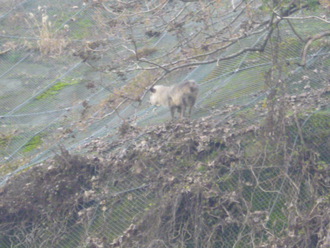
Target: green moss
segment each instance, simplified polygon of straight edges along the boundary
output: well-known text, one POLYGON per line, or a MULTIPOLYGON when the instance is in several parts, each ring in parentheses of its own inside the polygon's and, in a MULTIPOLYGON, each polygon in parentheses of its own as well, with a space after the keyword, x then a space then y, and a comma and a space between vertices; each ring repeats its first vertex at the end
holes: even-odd
POLYGON ((9 161, 11 162, 6 161, 5 163, 4 161, 0 167, 0 177, 3 176, 7 175, 7 174, 11 173, 16 170, 16 169, 22 167, 20 166, 24 165, 25 161, 21 162, 23 161, 9 161))
POLYGON ((73 85, 80 83, 80 80, 74 79, 72 79, 71 82, 63 81, 61 81, 57 83, 44 92, 40 95, 35 98, 38 100, 39 100, 47 98, 51 96, 53 96, 57 94, 64 88, 68 86, 73 85))
POLYGON ((325 67, 328 66, 330 66, 330 57, 329 59, 325 59, 324 62, 323 62, 325 67))
POLYGON ((225 175, 219 177, 217 181, 217 184, 220 190, 223 191, 235 191, 237 188, 237 184, 238 186, 239 181, 238 177, 235 175, 226 173, 225 175))
POLYGON ((8 61, 12 63, 16 63, 21 57, 21 53, 19 52, 14 51, 10 53, 9 56, 7 56, 8 61))
POLYGON ((301 49, 302 45, 298 39, 290 37, 290 38, 285 39, 284 41, 280 43, 281 51, 281 56, 284 58, 291 57, 291 54, 299 54, 299 53, 301 49))
POLYGON ((72 37, 74 39, 79 39, 77 40, 83 39, 90 36, 91 34, 92 26, 93 28, 94 24, 91 19, 80 19, 76 24, 77 26, 74 30, 73 28, 72 37))
POLYGON ((268 220, 267 226, 268 226, 277 233, 279 233, 287 226, 288 220, 284 212, 286 208, 284 199, 281 199, 281 197, 279 197, 278 201, 276 201, 273 207, 273 210, 269 217, 269 222, 268 220))
POLYGON ((202 172, 208 171, 207 170, 206 166, 202 165, 198 167, 197 170, 197 171, 202 172))
POLYGON ((23 152, 29 152, 35 149, 41 145, 42 144, 42 140, 41 135, 37 135, 33 137, 28 141, 28 143, 24 145, 23 150, 23 152))
POLYGON ((288 129, 290 133, 291 140, 293 143, 296 139, 298 142, 298 144, 302 144, 306 145, 310 149, 314 150, 320 154, 320 160, 327 162, 330 162, 328 152, 330 149, 330 143, 328 139, 330 135, 330 115, 329 111, 320 111, 316 113, 309 117, 305 115, 307 113, 298 115, 299 122, 301 123, 301 130, 303 139, 303 143, 300 139, 298 127, 295 124, 289 127, 288 129))
POLYGON ((242 110, 238 112, 238 116, 245 119, 252 120, 255 118, 256 118, 257 114, 254 108, 246 108, 242 109, 242 110))
POLYGON ((319 5, 319 1, 315 0, 307 0, 307 3, 309 7, 312 11, 315 11, 319 5))
POLYGON ((0 147, 4 147, 7 146, 7 145, 11 139, 11 138, 12 137, 8 136, 2 135, 4 136, 0 136, 0 147))
POLYGON ((182 158, 180 159, 179 159, 177 164, 175 164, 179 167, 188 168, 186 167, 191 167, 193 166, 193 162, 190 158, 186 159, 187 158, 182 158))
POLYGON ((0 132, 0 155, 5 152, 9 148, 11 144, 15 143, 15 141, 17 141, 22 138, 22 137, 15 135, 15 132, 9 132, 5 134, 1 134, 0 132))

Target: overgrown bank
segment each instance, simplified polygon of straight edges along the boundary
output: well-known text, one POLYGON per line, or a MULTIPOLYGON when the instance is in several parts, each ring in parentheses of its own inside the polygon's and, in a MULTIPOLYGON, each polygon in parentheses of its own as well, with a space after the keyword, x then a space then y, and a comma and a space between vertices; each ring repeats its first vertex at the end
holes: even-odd
MULTIPOLYGON (((251 123, 244 119, 244 113, 217 124, 215 115, 192 121, 187 120, 167 123, 149 128, 137 128, 126 123, 119 131, 120 138, 109 144, 106 137, 92 141, 80 149, 88 155, 72 155, 62 147, 55 157, 12 178, 0 192, 0 244, 14 244, 18 247, 104 247, 323 247, 329 247, 330 210, 329 205, 329 162, 324 155, 330 148, 326 125, 330 124, 330 118, 327 109, 312 114, 307 111, 312 99, 318 98, 318 104, 328 101, 329 89, 311 91, 307 96, 297 95, 294 100, 295 112, 291 115, 289 106, 287 116, 282 115, 282 128, 271 127, 276 112, 259 123, 251 123), (139 182, 136 187, 132 182, 139 182)), ((254 108, 254 112, 266 113, 266 109, 260 105, 254 108)), ((292 105, 292 97, 282 98, 287 106, 292 105)))

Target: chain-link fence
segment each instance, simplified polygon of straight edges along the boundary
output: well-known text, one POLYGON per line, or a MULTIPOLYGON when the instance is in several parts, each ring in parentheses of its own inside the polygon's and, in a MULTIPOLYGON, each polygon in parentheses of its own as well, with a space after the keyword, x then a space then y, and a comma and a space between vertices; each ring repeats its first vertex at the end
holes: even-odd
MULTIPOLYGON (((214 8, 210 15, 213 30, 203 32, 203 26, 198 20, 198 8, 209 7, 202 1, 193 3, 177 1, 146 1, 127 15, 120 2, 104 1, 8 1, 4 0, 0 10, 1 42, 0 83, 1 87, 0 104, 0 184, 3 188, 7 182, 28 168, 38 165, 57 154, 60 145, 73 153, 94 153, 90 149, 91 144, 101 139, 111 143, 120 140, 119 129, 128 121, 134 122, 138 127, 153 126, 166 122, 170 119, 169 111, 164 108, 155 109, 149 105, 146 98, 139 102, 130 102, 126 99, 116 103, 116 108, 108 107, 113 95, 121 95, 120 89, 135 81, 150 77, 148 70, 140 72, 134 61, 126 60, 125 76, 115 67, 132 54, 132 40, 126 40, 122 37, 135 37, 133 44, 145 54, 149 54, 160 61, 168 56, 170 50, 176 52, 186 49, 184 39, 198 40, 198 37, 220 32, 226 28, 235 33, 245 26, 250 14, 259 15, 260 3, 251 0, 248 10, 231 12, 214 8), (163 22, 169 23, 166 31, 158 32, 163 22), (178 30, 183 27, 178 36, 173 35, 171 29, 178 30), (177 20, 176 26, 170 27, 172 20, 177 20), (179 41, 180 34, 187 37, 179 41)), ((299 106, 299 100, 308 98, 311 91, 316 91, 313 99, 303 104, 314 106, 294 118, 299 125, 288 126, 292 147, 304 142, 317 153, 319 161, 329 165, 329 108, 328 99, 330 50, 328 45, 319 44, 312 48, 305 67, 298 66, 305 43, 296 34, 307 37, 328 29, 329 24, 316 18, 281 22, 276 41, 270 42, 262 53, 247 51, 230 59, 207 64, 203 64, 212 54, 199 57, 200 64, 171 73, 162 83, 195 78, 201 89, 193 116, 196 120, 209 115, 220 125, 225 124, 228 119, 239 117, 245 120, 247 125, 256 125, 266 120, 265 116, 254 110, 258 107, 267 109, 267 99, 278 85, 267 84, 267 74, 274 65, 274 43, 279 44, 278 58, 285 65, 280 79, 286 82, 285 97, 299 106)), ((101 202, 106 199, 93 200, 89 202, 98 206, 91 211, 77 211, 89 217, 87 222, 79 224, 72 220, 65 219, 65 226, 54 222, 53 228, 33 232, 31 224, 30 232, 0 234, 0 247, 47 247, 53 243, 57 247, 88 247, 82 242, 94 242, 91 237, 102 237, 112 241, 130 230, 132 224, 161 201, 161 197, 154 192, 144 175, 132 173, 130 168, 116 171, 107 178, 108 182, 104 188, 108 188, 106 204, 101 202)), ((288 226, 281 208, 285 208, 283 191, 290 191, 295 187, 290 178, 278 179, 277 162, 274 158, 274 166, 254 171, 247 168, 232 169, 229 180, 219 179, 219 188, 225 192, 243 181, 247 182, 256 175, 260 188, 244 189, 243 195, 251 200, 255 210, 267 210, 270 218, 270 223, 277 228, 279 233, 288 226), (272 180, 276 181, 268 190, 263 185, 272 180)), ((240 227, 236 225, 222 233, 229 238, 212 243, 217 247, 243 247, 244 240, 262 239, 266 236, 248 237, 247 222, 240 227)), ((245 48, 255 46, 263 42, 267 34, 263 28, 222 52, 221 57, 225 57, 245 48)), ((143 134, 130 141, 125 140, 108 150, 115 153, 118 147, 127 147, 143 138, 143 134)), ((150 164, 154 176, 161 170, 159 164, 150 164)), ((214 2, 224 6, 234 4, 240 5, 240 1, 214 2)), ((196 242, 181 247, 204 247, 196 242)), ((164 244, 154 243, 149 247, 169 247, 164 244)), ((260 22, 264 20, 265 16, 259 16, 260 22)), ((313 192, 306 189, 301 194, 313 192)))

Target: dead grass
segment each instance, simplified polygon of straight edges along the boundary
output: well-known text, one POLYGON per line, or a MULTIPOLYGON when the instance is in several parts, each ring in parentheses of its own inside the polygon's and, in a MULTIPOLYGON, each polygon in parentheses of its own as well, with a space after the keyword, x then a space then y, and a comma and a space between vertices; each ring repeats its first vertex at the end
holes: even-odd
POLYGON ((30 13, 30 17, 27 21, 30 25, 37 28, 37 35, 38 37, 37 46, 40 52, 44 56, 52 56, 56 57, 62 55, 69 43, 68 39, 63 38, 63 35, 56 31, 51 21, 49 21, 49 16, 43 13, 40 21, 34 14, 30 13))

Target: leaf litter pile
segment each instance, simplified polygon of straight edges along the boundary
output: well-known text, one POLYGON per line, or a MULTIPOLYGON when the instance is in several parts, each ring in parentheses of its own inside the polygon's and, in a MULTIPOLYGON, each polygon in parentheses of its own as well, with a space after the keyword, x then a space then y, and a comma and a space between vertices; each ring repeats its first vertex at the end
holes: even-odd
MULTIPOLYGON (((0 238, 26 247, 38 247, 33 245, 42 243, 46 247, 61 247, 75 237, 75 247, 234 247, 330 247, 329 157, 324 157, 324 151, 330 151, 329 130, 330 117, 320 110, 315 118, 309 116, 309 129, 303 129, 306 119, 307 109, 324 108, 330 97, 329 88, 312 90, 293 97, 288 95, 282 99, 287 107, 287 113, 294 112, 283 117, 284 128, 278 133, 269 127, 271 123, 266 108, 259 104, 252 108, 256 116, 266 116, 264 120, 248 121, 244 111, 221 122, 216 122, 219 115, 239 109, 234 106, 197 120, 185 120, 170 122, 157 126, 141 128, 126 123, 118 132, 120 138, 113 142, 107 142, 107 137, 96 139, 84 145, 74 154, 61 147, 55 157, 12 177, 0 191, 0 238), (106 215, 121 202, 120 196, 114 196, 111 191, 123 182, 137 177, 143 180, 142 188, 152 195, 152 204, 131 219, 119 236, 110 233, 113 224, 108 219, 99 231, 84 231, 85 235, 73 236, 73 231, 86 227, 91 221, 91 216, 99 209, 106 215), (316 126, 320 131, 308 132, 316 126)), ((135 205, 133 199, 129 205, 135 205)))

